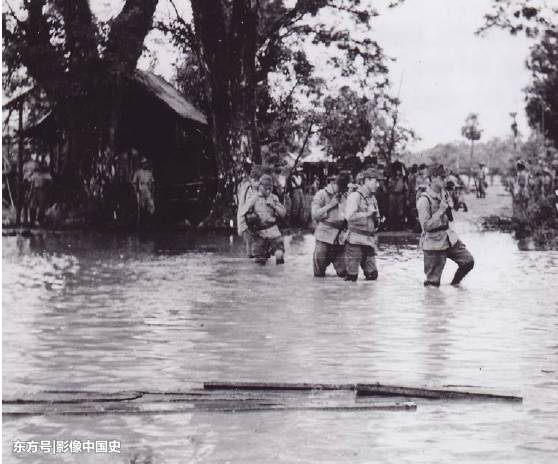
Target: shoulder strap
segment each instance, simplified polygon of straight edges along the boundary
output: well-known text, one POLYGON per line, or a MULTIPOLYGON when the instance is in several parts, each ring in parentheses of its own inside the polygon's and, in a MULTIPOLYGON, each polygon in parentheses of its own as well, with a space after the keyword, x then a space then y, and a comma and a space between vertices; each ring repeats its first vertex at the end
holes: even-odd
POLYGON ((361 191, 357 189, 357 192, 362 198, 366 203, 368 207, 369 203, 367 197, 364 196, 361 191))
POLYGON ((432 216, 432 200, 430 196, 425 192, 422 192, 419 196, 419 198, 423 197, 427 199, 429 206, 430 213, 432 216))

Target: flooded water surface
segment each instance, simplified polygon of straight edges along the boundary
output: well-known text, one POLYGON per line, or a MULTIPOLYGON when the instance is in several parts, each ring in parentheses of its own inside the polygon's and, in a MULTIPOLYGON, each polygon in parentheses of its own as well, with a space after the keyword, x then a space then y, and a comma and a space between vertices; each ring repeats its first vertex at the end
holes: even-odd
POLYGON ((476 260, 476 267, 459 289, 448 285, 456 265, 448 262, 441 289, 423 288, 422 256, 415 239, 383 239, 379 259, 379 281, 347 283, 335 277, 332 268, 326 278, 314 279, 311 267, 313 236, 287 237, 286 265, 261 267, 243 257, 239 240, 220 236, 157 235, 131 237, 89 234, 69 234, 3 238, 3 398, 30 398, 47 390, 114 392, 135 390, 156 391, 182 391, 200 386, 204 381, 319 382, 325 383, 370 382, 417 386, 465 385, 484 390, 524 396, 524 403, 416 400, 417 411, 277 411, 242 413, 123 414, 3 417, 3 462, 230 463, 511 462, 556 463, 558 452, 558 252, 522 252, 509 234, 481 232, 464 222, 457 227, 476 260), (118 439, 123 446, 120 454, 13 455, 11 443, 15 440, 118 439))

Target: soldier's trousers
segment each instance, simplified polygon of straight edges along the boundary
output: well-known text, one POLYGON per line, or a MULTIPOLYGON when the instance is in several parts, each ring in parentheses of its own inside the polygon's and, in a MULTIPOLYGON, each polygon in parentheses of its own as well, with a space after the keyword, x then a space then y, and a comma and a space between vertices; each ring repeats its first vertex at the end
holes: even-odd
POLYGON ((245 230, 242 234, 242 238, 244 243, 247 256, 250 258, 254 257, 253 249, 254 235, 250 230, 245 230))
POLYGON ((348 276, 358 276, 359 266, 362 268, 366 277, 377 275, 377 270, 375 256, 375 250, 372 246, 356 245, 347 243, 345 247, 345 253, 346 271, 348 276))
POLYGON ((317 240, 316 241, 313 258, 313 262, 314 276, 319 277, 323 277, 329 264, 333 264, 335 271, 339 277, 344 277, 346 273, 344 246, 342 245, 335 245, 317 240))
POLYGON ((458 269, 455 274, 451 284, 458 284, 474 266, 474 259, 463 243, 459 240, 455 245, 445 250, 424 250, 424 271, 426 275, 425 285, 439 286, 442 273, 445 265, 447 257, 458 264, 458 269))

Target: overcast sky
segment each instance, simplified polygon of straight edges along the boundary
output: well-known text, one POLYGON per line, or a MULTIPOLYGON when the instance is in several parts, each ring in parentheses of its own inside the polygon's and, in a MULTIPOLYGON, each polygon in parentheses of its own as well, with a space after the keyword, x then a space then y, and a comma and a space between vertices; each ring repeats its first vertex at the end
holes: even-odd
POLYGON ((483 37, 475 36, 474 32, 482 23, 482 18, 491 3, 487 0, 407 0, 404 4, 377 18, 375 22, 376 38, 387 54, 397 59, 391 66, 391 77, 397 87, 402 77, 401 97, 402 101, 401 109, 406 121, 424 139, 416 145, 417 149, 427 148, 437 143, 461 139, 461 127, 468 113, 478 112, 484 140, 497 136, 507 136, 511 133, 509 112, 517 112, 521 132, 527 133, 522 89, 529 83, 529 74, 524 64, 529 51, 529 42, 521 36, 514 37, 502 31, 494 31, 483 37))
MULTIPOLYGON (((510 132, 510 112, 517 112, 520 130, 524 134, 528 133, 525 115, 522 89, 529 83, 529 74, 524 65, 531 44, 522 36, 514 37, 503 31, 492 31, 484 37, 475 36, 474 32, 482 23, 482 17, 490 8, 491 0, 406 0, 401 6, 389 10, 374 20, 374 38, 383 46, 386 54, 397 60, 389 66, 395 93, 401 81, 401 110, 404 121, 423 138, 413 148, 420 150, 441 143, 462 139, 461 128, 467 115, 471 112, 478 112, 484 140, 497 136, 508 136, 510 132)), ((92 0, 92 7, 103 16, 117 13, 122 4, 122 0, 92 0)), ((167 78, 173 77, 170 62, 174 55, 160 53, 157 70, 167 78)), ((163 0, 158 11, 168 11, 163 0)), ((179 5, 188 3, 178 0, 179 5)), ((140 65, 146 65, 145 59, 140 65)))

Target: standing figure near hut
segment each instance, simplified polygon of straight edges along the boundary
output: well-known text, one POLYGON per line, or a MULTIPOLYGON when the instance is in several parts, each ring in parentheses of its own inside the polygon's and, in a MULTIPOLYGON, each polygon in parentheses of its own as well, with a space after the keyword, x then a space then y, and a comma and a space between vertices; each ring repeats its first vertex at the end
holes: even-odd
POLYGON ((458 285, 474 266, 474 259, 463 243, 459 239, 456 233, 450 228, 449 223, 453 218, 451 207, 452 203, 448 193, 444 190, 446 182, 446 172, 443 166, 439 164, 433 164, 430 169, 430 185, 425 192, 421 193, 417 201, 417 208, 422 231, 420 242, 424 255, 424 271, 427 276, 423 286, 430 286, 439 287, 441 278, 447 257, 458 264, 458 268, 450 284, 458 285))
POLYGON ((35 171, 31 176, 29 180, 30 184, 30 199, 29 204, 30 218, 30 222, 40 226, 43 222, 48 203, 49 188, 52 180, 49 170, 45 163, 40 163, 35 171))
POLYGON ((364 184, 355 191, 349 194, 346 203, 346 217, 348 224, 345 253, 346 259, 346 281, 357 281, 359 266, 363 269, 366 280, 377 280, 378 274, 375 257, 377 248, 377 239, 376 235, 380 222, 379 208, 375 196, 379 181, 383 176, 380 171, 371 168, 363 171, 364 184))
POLYGON ((289 179, 288 184, 291 200, 291 224, 295 226, 304 226, 304 183, 304 175, 302 171, 302 167, 299 166, 289 179))
POLYGON ((238 194, 237 227, 238 234, 243 240, 246 252, 249 258, 253 258, 254 256, 253 250, 254 232, 252 231, 247 223, 245 215, 240 213, 244 210, 246 204, 252 196, 256 196, 258 193, 259 182, 262 175, 262 170, 260 166, 254 165, 251 169, 248 180, 240 184, 238 194))
POLYGON ((33 222, 34 218, 30 217, 31 216, 30 209, 30 205, 32 193, 32 186, 31 179, 34 174, 39 170, 39 165, 36 153, 32 153, 29 159, 23 165, 22 171, 23 175, 23 222, 33 222))
POLYGON ((327 177, 328 185, 316 193, 312 203, 312 219, 317 222, 314 234, 316 242, 313 257, 313 269, 315 277, 324 277, 327 268, 332 262, 338 277, 346 277, 346 271, 344 249, 344 231, 346 227, 344 212, 349 181, 350 179, 348 173, 343 173, 338 176, 331 175, 327 177))
POLYGON ((273 178, 265 173, 260 179, 258 189, 258 193, 250 196, 239 212, 240 215, 245 217, 246 222, 253 233, 253 241, 252 250, 258 264, 266 265, 267 259, 273 254, 275 257, 276 264, 284 264, 284 244, 282 234, 278 227, 277 222, 279 218, 284 218, 286 214, 286 209, 280 202, 277 196, 272 193, 273 187, 273 178))
POLYGON ((142 157, 140 163, 140 168, 135 171, 132 179, 132 183, 136 192, 138 212, 137 210, 138 217, 137 218, 139 225, 143 213, 146 212, 151 216, 155 213, 154 190, 154 175, 149 167, 148 160, 144 157, 142 157))

